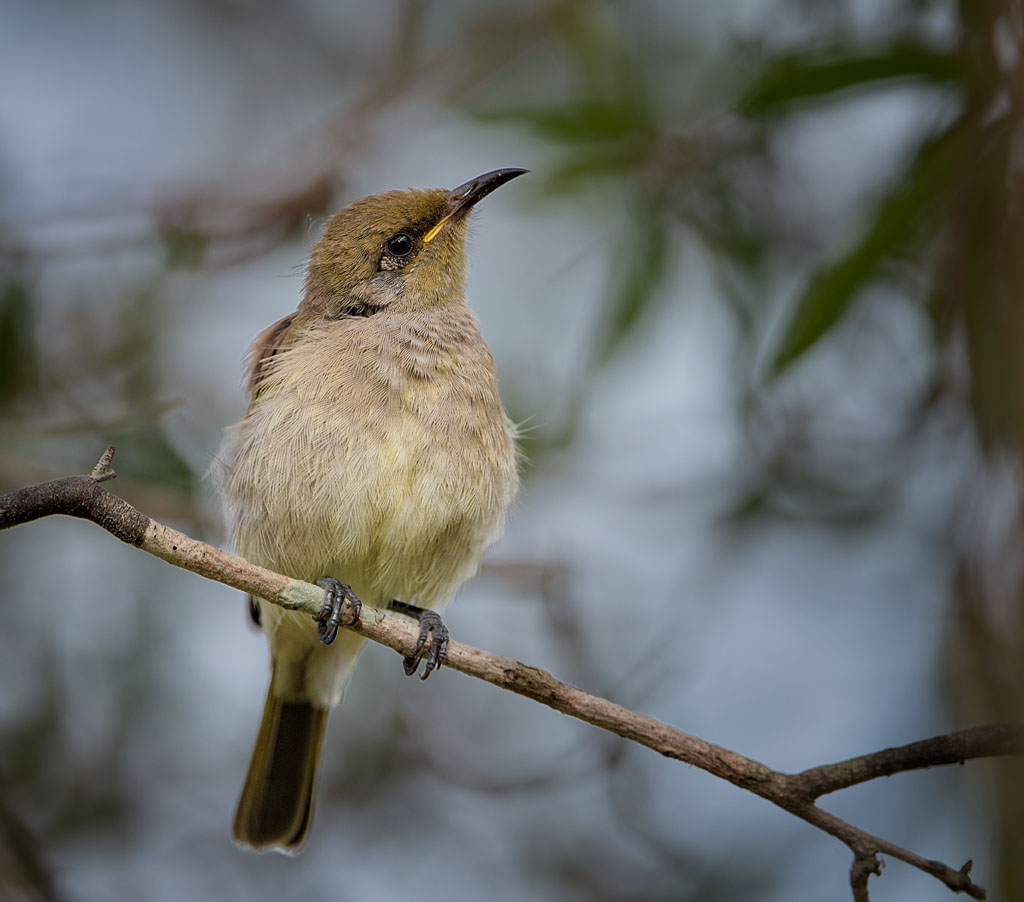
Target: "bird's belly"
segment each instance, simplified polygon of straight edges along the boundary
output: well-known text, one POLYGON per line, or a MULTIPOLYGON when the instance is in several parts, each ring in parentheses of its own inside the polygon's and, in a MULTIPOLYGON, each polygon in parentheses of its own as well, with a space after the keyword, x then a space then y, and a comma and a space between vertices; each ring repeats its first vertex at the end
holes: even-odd
POLYGON ((447 601, 461 583, 472 575, 484 550, 499 530, 508 498, 494 486, 503 479, 499 463, 473 458, 478 448, 471 435, 460 436, 447 429, 444 435, 432 434, 426 423, 410 424, 408 416, 400 428, 386 435, 377 449, 377 463, 365 472, 367 518, 363 546, 368 553, 360 556, 359 568, 372 589, 387 596, 382 602, 395 598, 425 607, 435 607, 447 601))
MULTIPOLYGON (((509 436, 489 436, 488 445, 503 446, 500 454, 481 448, 478 429, 461 434, 450 422, 437 429, 428 418, 417 418, 407 412, 385 424, 345 424, 325 415, 291 430, 291 448, 279 460, 289 462, 291 473, 283 477, 269 456, 251 475, 254 486, 235 495, 260 499, 258 508, 242 513, 236 528, 240 553, 292 576, 313 581, 326 574, 350 585, 368 604, 383 605, 395 598, 425 607, 441 605, 474 570, 485 548, 499 530, 514 484, 514 454, 509 436)), ((282 435, 275 436, 276 456, 282 435)))
MULTIPOLYGON (((329 575, 350 586, 364 603, 383 608, 396 599, 427 608, 440 608, 475 570, 486 547, 500 527, 504 507, 488 510, 476 499, 481 487, 474 480, 474 470, 454 454, 425 454, 423 448, 395 438, 383 441, 355 456, 322 455, 322 472, 311 474, 307 487, 317 500, 297 507, 289 505, 288 515, 264 520, 259 541, 276 559, 263 562, 292 576, 312 582, 329 575)), ((276 691, 284 697, 311 697, 331 706, 339 702, 363 639, 344 630, 332 647, 319 646, 310 617, 264 605, 264 624, 274 653, 276 691)))

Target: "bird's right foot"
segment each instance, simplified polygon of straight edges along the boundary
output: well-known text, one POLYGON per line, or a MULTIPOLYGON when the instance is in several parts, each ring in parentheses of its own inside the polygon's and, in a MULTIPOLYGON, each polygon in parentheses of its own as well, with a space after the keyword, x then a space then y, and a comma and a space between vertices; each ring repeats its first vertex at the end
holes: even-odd
POLYGON ((326 593, 324 604, 320 612, 311 618, 318 623, 317 630, 319 640, 326 645, 332 644, 335 640, 342 622, 345 599, 351 603, 350 621, 344 625, 351 626, 359 622, 362 603, 349 586, 331 577, 323 577, 317 581, 317 585, 324 589, 326 593))
POLYGON ((436 612, 408 603, 393 599, 389 605, 389 609, 417 618, 420 628, 418 639, 412 655, 403 658, 403 666, 406 676, 413 676, 417 671, 422 660, 426 663, 420 679, 425 680, 446 661, 450 639, 450 631, 436 612))

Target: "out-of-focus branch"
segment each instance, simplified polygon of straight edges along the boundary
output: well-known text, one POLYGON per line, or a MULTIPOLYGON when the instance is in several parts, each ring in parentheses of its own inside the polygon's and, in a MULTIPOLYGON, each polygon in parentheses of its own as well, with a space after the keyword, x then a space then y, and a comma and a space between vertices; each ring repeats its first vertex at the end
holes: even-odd
POLYGON ((51 874, 39 853, 36 840, 28 829, 7 806, 0 796, 0 899, 28 902, 57 902, 57 895, 51 874))
POLYGON ((130 199, 21 215, 17 221, 0 221, 3 231, 0 252, 14 259, 44 260, 103 255, 162 243, 171 258, 192 264, 201 262, 210 267, 235 265, 264 255, 305 224, 328 213, 352 163, 364 156, 378 133, 383 111, 413 96, 427 94, 456 107, 512 59, 558 27, 558 9, 574 1, 553 0, 549 4, 496 9, 474 20, 430 51, 420 48, 424 3, 407 2, 397 21, 394 51, 378 71, 365 74, 352 100, 322 123, 297 138, 278 158, 256 173, 229 174, 216 185, 170 187, 169 196, 140 200, 130 199), (98 223, 104 228, 83 234, 81 225, 98 223), (71 225, 69 235, 59 233, 71 225))
MULTIPOLYGON (((971 861, 958 870, 937 861, 929 860, 854 826, 815 806, 818 796, 873 779, 903 771, 991 756, 1024 754, 1024 725, 986 726, 938 737, 793 774, 780 773, 756 761, 561 682, 543 670, 452 641, 445 664, 453 669, 520 694, 588 723, 645 746, 666 757, 692 765, 766 799, 845 843, 855 856, 849 877, 855 900, 867 899, 867 879, 880 871, 879 855, 884 854, 905 862, 941 880, 951 890, 984 899, 986 890, 970 881, 971 861)), ((262 568, 156 522, 102 487, 101 483, 116 476, 110 465, 115 450, 110 446, 88 476, 67 477, 0 495, 0 530, 57 513, 94 521, 120 540, 178 566, 292 610, 316 615, 324 603, 324 589, 262 568)), ((407 618, 363 605, 360 620, 349 629, 407 656, 413 653, 419 630, 407 618)))

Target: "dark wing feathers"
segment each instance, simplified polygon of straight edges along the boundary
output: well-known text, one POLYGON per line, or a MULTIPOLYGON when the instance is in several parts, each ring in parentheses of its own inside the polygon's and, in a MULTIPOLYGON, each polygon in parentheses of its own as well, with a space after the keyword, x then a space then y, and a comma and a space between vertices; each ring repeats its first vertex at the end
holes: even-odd
POLYGON ((293 312, 273 324, 258 335, 248 350, 245 380, 245 386, 251 400, 257 394, 268 363, 278 353, 288 348, 284 339, 297 314, 293 312))

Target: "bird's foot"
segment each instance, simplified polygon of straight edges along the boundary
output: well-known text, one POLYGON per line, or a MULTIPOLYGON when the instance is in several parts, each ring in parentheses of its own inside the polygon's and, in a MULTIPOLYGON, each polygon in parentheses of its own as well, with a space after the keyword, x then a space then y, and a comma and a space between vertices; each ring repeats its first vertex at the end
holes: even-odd
POLYGON ((359 621, 362 603, 349 586, 331 577, 322 577, 316 584, 325 590, 326 596, 321 612, 311 618, 318 623, 317 630, 318 638, 324 645, 330 645, 335 641, 339 628, 342 624, 342 615, 346 598, 351 604, 351 617, 346 626, 355 625, 359 621))
POLYGON ((421 661, 425 661, 425 667, 420 679, 425 680, 435 669, 439 669, 446 660, 450 638, 450 632, 436 612, 393 599, 389 606, 390 609, 416 618, 420 626, 420 633, 413 654, 403 659, 403 666, 406 676, 415 675, 421 661))

